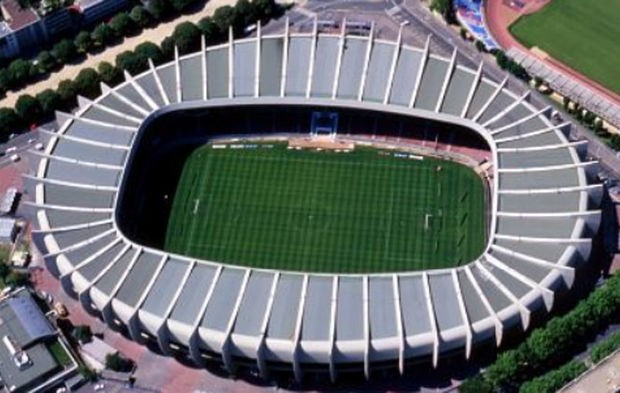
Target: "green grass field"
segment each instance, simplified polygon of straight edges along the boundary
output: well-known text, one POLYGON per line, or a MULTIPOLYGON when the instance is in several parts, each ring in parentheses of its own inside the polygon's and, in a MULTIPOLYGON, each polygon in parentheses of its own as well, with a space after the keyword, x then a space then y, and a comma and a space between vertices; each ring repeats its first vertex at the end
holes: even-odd
POLYGON ((510 27, 511 34, 527 47, 537 46, 565 64, 614 91, 620 94, 620 0, 553 0, 538 12, 521 18, 510 27))
POLYGON ((192 153, 185 164, 174 199, 167 230, 165 250, 210 260, 254 267, 313 272, 361 273, 366 272, 388 272, 449 267, 469 262, 481 254, 485 243, 484 190, 482 181, 471 169, 456 163, 426 158, 419 160, 400 158, 373 148, 357 148, 351 153, 337 153, 332 151, 288 150, 284 144, 260 145, 253 149, 214 149, 211 144, 201 147, 192 153), (429 223, 425 230, 427 214, 429 223))

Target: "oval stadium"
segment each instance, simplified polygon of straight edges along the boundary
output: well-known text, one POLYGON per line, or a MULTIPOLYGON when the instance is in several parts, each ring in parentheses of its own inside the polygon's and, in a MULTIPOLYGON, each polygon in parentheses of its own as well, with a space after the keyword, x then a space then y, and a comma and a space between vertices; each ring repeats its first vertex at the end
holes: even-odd
POLYGON ((404 373, 417 361, 437 366, 449 357, 469 358, 478 348, 500 345, 506 335, 527 329, 533 317, 542 316, 553 307, 555 294, 573 286, 576 268, 590 257, 591 239, 599 226, 601 187, 587 183, 595 162, 581 160, 586 146, 567 137, 570 124, 553 121, 550 107, 540 108, 484 75, 483 65, 473 70, 458 64, 456 53, 448 59, 431 54, 429 42, 422 49, 376 38, 372 28, 368 36, 319 33, 316 25, 311 33, 263 35, 258 27, 256 37, 233 40, 186 55, 137 75, 125 74, 125 81, 93 100, 79 98, 79 109, 71 114, 57 113, 58 130, 49 131, 44 149, 30 153, 41 159, 37 172, 24 178, 36 222, 32 237, 65 290, 80 300, 84 308, 138 342, 201 365, 218 364, 230 372, 250 370, 266 378, 271 372, 288 373, 299 382, 305 374, 333 380, 351 373, 370 377, 375 371, 391 369, 404 373))

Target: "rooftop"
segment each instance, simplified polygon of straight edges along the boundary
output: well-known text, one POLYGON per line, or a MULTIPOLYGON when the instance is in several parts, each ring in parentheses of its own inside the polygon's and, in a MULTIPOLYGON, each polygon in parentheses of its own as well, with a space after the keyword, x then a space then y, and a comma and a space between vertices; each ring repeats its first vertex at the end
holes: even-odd
POLYGON ((15 31, 34 23, 40 19, 37 14, 32 8, 22 8, 19 4, 17 0, 2 0, 1 3, 2 11, 3 15, 11 30, 15 31))

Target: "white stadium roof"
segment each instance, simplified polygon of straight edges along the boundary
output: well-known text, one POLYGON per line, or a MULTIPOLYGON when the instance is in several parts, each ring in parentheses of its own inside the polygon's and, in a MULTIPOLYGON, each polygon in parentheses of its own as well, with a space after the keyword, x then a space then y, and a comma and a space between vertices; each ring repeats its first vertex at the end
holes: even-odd
POLYGON ((572 285, 575 266, 589 257, 592 233, 597 229, 601 213, 589 210, 601 196, 601 187, 588 185, 585 173, 591 163, 579 161, 576 143, 569 142, 563 132, 568 124, 554 125, 546 116, 550 108, 534 108, 524 96, 516 96, 504 86, 485 78, 482 67, 472 71, 456 63, 455 58, 440 58, 425 48, 411 48, 401 43, 357 36, 287 33, 262 37, 259 29, 257 37, 237 40, 189 54, 135 76, 126 75, 126 81, 115 88, 107 88, 95 101, 80 99, 80 108, 74 115, 58 114, 60 129, 52 134, 44 152, 31 152, 42 157, 38 172, 25 180, 37 199, 31 203, 37 215, 35 236, 67 290, 77 294, 86 308, 100 311, 107 323, 125 325, 132 338, 143 343, 145 332, 168 354, 170 342, 181 344, 197 362, 202 363, 201 351, 222 355, 223 365, 232 370, 240 358, 254 364, 263 375, 273 365, 288 365, 298 379, 308 364, 323 365, 334 380, 341 364, 355 365, 368 376, 374 363, 391 363, 403 372, 407 358, 428 357, 436 366, 445 352, 457 350, 468 356, 474 346, 490 339, 499 344, 506 330, 528 328, 531 312, 551 308, 557 288, 572 285), (118 193, 133 144, 144 120, 160 113, 184 107, 235 105, 241 103, 280 105, 326 105, 394 112, 460 124, 477 132, 490 144, 494 165, 491 229, 487 249, 479 259, 458 268, 388 274, 319 274, 251 269, 173 255, 132 242, 119 231, 114 213, 118 193))

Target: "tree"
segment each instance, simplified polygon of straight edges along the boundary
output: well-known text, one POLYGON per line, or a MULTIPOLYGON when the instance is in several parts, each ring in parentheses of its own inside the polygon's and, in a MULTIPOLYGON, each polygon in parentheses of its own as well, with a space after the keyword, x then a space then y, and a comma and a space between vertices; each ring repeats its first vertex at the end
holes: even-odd
POLYGON ((25 83, 34 75, 34 68, 31 62, 21 59, 16 59, 10 63, 8 70, 9 70, 11 79, 11 86, 14 87, 22 86, 25 83))
POLYGON ((29 275, 25 273, 22 273, 14 270, 10 272, 9 272, 6 277, 5 279, 5 283, 10 286, 15 287, 25 286, 25 285, 29 284, 29 275))
POLYGON ((279 16, 282 12, 282 8, 273 0, 253 0, 252 4, 254 5, 257 18, 261 20, 262 22, 266 22, 275 17, 279 16))
POLYGON ((146 58, 143 58, 131 51, 125 51, 116 56, 116 66, 128 72, 133 75, 138 74, 146 69, 148 65, 146 58))
POLYGON ((152 21, 151 15, 144 7, 140 5, 135 5, 137 6, 133 7, 129 14, 130 17, 135 24, 141 28, 145 28, 145 27, 149 26, 152 21))
POLYGON ((12 76, 10 72, 7 68, 4 68, 0 69, 0 92, 4 94, 7 90, 11 88, 12 84, 12 76))
POLYGON ((620 151, 620 135, 613 133, 609 141, 609 144, 611 148, 618 151, 619 149, 620 151))
POLYGON ((101 23, 93 30, 92 35, 93 40, 96 45, 102 46, 106 46, 112 43, 115 39, 115 34, 113 29, 107 24, 101 23))
POLYGON ((476 40, 475 45, 476 49, 480 52, 486 52, 486 47, 482 41, 478 40, 476 40))
POLYGON ((15 131, 19 126, 20 120, 17 114, 14 109, 10 108, 0 108, 0 140, 5 142, 8 138, 8 135, 15 132, 15 131))
POLYGON ((98 73, 94 69, 90 68, 86 68, 81 70, 77 76, 74 81, 74 85, 77 93, 84 96, 89 98, 93 98, 97 96, 101 93, 99 86, 100 79, 98 73))
POLYGON ((180 54, 188 53, 194 51, 199 48, 200 42, 200 37, 201 33, 197 26, 190 22, 183 22, 175 27, 174 31, 172 36, 178 48, 180 54))
POLYGON ((146 60, 150 58, 156 65, 161 63, 164 59, 163 52, 159 46, 151 42, 147 41, 140 44, 134 49, 134 53, 138 56, 146 60))
POLYGON ((92 49, 93 45, 93 40, 90 33, 86 31, 82 31, 77 34, 77 35, 74 40, 75 45, 79 51, 85 53, 92 49))
POLYGON ((176 12, 180 12, 182 11, 194 1, 192 0, 170 0, 170 3, 172 7, 176 12))
POLYGON ((432 0, 430 8, 435 11, 441 14, 445 21, 449 24, 454 24, 457 22, 454 7, 452 0, 432 0))
POLYGON ((482 377, 483 376, 479 374, 472 378, 465 380, 458 388, 459 393, 493 393, 493 389, 491 385, 482 377))
POLYGON ((206 43, 210 45, 218 43, 222 41, 225 36, 219 28, 217 24, 213 20, 213 19, 209 17, 205 17, 198 22, 198 27, 202 33, 205 37, 206 43))
POLYGON ((59 94, 55 91, 51 89, 46 89, 36 95, 36 97, 40 104, 43 112, 47 114, 53 112, 62 106, 62 100, 59 94))
POLYGON ((161 44, 161 47, 163 54, 165 60, 169 60, 173 58, 174 54, 175 42, 174 38, 171 36, 165 37, 161 44))
POLYGON ((170 3, 166 0, 149 0, 148 2, 147 9, 152 16, 157 20, 162 20, 166 18, 166 17, 170 15, 172 9, 170 3))
POLYGON ((72 336, 82 344, 88 343, 92 341, 92 332, 90 326, 86 325, 79 325, 74 328, 72 336))
POLYGON ((111 353, 107 354, 105 360, 105 364, 106 368, 114 371, 123 372, 127 372, 131 371, 133 367, 133 363, 128 359, 123 358, 118 352, 116 353, 111 353))
POLYGON ((53 51, 54 55, 61 64, 65 64, 75 59, 77 53, 77 49, 73 41, 67 39, 63 39, 55 45, 54 44, 53 51))
POLYGON ((62 100, 62 104, 63 108, 69 108, 77 104, 76 99, 76 90, 74 84, 72 80, 63 80, 58 84, 57 92, 62 100))
POLYGON ((39 120, 41 116, 43 111, 41 105, 37 99, 30 95, 27 94, 19 96, 15 104, 15 111, 24 121, 29 123, 33 123, 39 120))
POLYGON ((234 8, 235 14, 234 23, 241 32, 245 27, 254 23, 258 20, 258 16, 256 10, 256 6, 248 0, 238 0, 234 8))
POLYGON ((43 73, 47 73, 53 70, 57 65, 56 58, 48 51, 44 50, 39 53, 36 59, 36 64, 39 71, 43 73))
POLYGON ((107 62, 100 62, 97 69, 101 79, 103 82, 110 86, 114 86, 122 82, 123 78, 122 71, 118 68, 107 62))
POLYGON ((113 17, 110 21, 109 25, 118 37, 124 37, 132 34, 136 32, 136 25, 126 12, 121 12, 113 17))
POLYGON ((235 21, 235 12, 233 7, 227 5, 223 6, 217 8, 214 13, 212 19, 214 23, 218 26, 220 32, 224 34, 228 32, 229 27, 233 25, 235 21))

